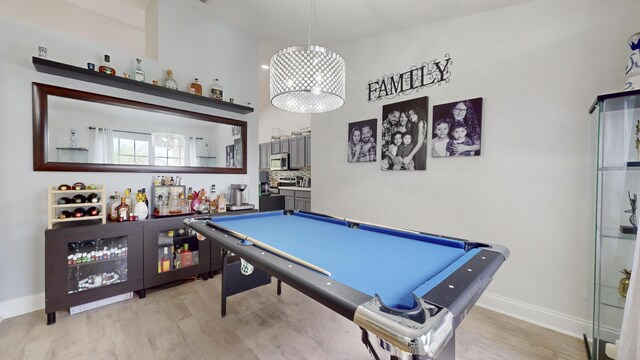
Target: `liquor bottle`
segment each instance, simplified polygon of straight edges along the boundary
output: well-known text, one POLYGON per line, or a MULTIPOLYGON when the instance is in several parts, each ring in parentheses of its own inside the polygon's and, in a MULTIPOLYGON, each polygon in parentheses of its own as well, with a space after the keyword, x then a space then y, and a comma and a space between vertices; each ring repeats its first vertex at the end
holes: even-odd
POLYGON ((226 200, 224 196, 225 195, 220 194, 219 196, 218 194, 218 205, 217 210, 218 208, 218 213, 225 213, 226 211, 226 200))
POLYGON ((86 203, 88 198, 81 194, 77 194, 73 196, 73 201, 78 204, 82 203, 86 203))
POLYGON ((171 262, 168 253, 168 247, 164 247, 163 250, 163 256, 160 261, 160 272, 167 272, 171 270, 171 262))
POLYGON ((184 266, 181 263, 181 252, 182 248, 180 247, 179 247, 175 250, 174 255, 174 269, 178 269, 182 267, 184 266))
POLYGON ((111 67, 110 61, 110 57, 107 53, 104 56, 104 61, 103 65, 99 66, 99 72, 114 76, 116 75, 116 71, 115 69, 111 67))
POLYGON ((141 59, 137 58, 136 60, 137 64, 136 67, 133 72, 133 80, 141 82, 145 82, 145 73, 141 65, 141 59))
POLYGON ((127 205, 131 207, 132 205, 131 194, 131 190, 132 189, 128 188, 126 189, 125 190, 124 197, 127 205))
POLYGON ((122 196, 120 205, 116 208, 117 217, 117 221, 120 222, 129 221, 131 212, 131 210, 130 206, 126 204, 126 198, 122 196))
POLYGON ((190 84, 190 89, 193 89, 195 95, 202 95, 202 85, 198 82, 198 78, 194 78, 194 82, 190 84))
POLYGON ((210 90, 210 97, 215 99, 222 100, 223 98, 223 87, 219 84, 219 79, 215 78, 212 86, 210 90))
POLYGON ((171 89, 178 90, 178 85, 174 78, 173 77, 173 73, 171 69, 168 69, 166 72, 167 77, 163 80, 163 87, 171 89))
POLYGON ((97 193, 92 193, 87 196, 86 201, 90 203, 97 203, 101 200, 97 193))
POLYGON ((106 209, 109 219, 109 220, 114 221, 116 220, 115 215, 115 208, 117 204, 116 201, 116 196, 112 194, 109 198, 109 201, 107 205, 106 209))
POLYGON ((184 248, 180 254, 182 268, 183 267, 193 266, 193 260, 192 253, 189 249, 188 247, 188 243, 184 243, 184 248))

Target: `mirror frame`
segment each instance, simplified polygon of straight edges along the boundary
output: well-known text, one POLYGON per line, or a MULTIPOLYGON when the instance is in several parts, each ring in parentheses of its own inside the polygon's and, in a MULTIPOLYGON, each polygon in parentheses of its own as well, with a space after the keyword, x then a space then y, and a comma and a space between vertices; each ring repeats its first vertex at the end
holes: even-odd
POLYGON ((33 82, 32 87, 33 109, 33 171, 108 172, 164 173, 199 173, 222 174, 247 174, 247 122, 158 105, 66 88, 45 84, 33 82), (242 168, 210 167, 175 166, 137 165, 107 164, 64 162, 49 162, 47 150, 49 146, 48 133, 48 99, 49 95, 85 101, 124 107, 184 117, 192 119, 241 127, 242 151, 242 168))

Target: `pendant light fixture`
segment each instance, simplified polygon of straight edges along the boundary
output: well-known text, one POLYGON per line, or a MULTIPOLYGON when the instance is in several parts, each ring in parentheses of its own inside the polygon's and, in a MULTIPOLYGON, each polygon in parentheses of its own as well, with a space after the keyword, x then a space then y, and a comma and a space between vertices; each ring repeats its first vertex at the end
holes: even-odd
POLYGON ((301 113, 320 113, 334 110, 342 106, 345 101, 345 63, 343 57, 331 50, 321 46, 311 45, 311 17, 315 12, 315 0, 310 0, 308 44, 304 45, 287 47, 275 53, 270 62, 270 91, 271 103, 276 107, 286 111, 301 113))

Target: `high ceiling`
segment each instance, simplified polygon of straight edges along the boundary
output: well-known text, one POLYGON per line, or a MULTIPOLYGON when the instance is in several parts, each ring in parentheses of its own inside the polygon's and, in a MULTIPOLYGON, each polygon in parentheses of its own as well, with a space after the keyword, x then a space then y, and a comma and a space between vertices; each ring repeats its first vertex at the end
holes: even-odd
MULTIPOLYGON (((421 25, 469 15, 527 2, 531 0, 347 0, 315 0, 315 17, 317 26, 311 29, 312 42, 319 45, 331 45, 410 28, 421 25)), ((263 41, 282 46, 307 43, 311 0, 180 0, 206 12, 215 17, 256 36, 263 41)), ((97 10, 106 15, 144 30, 144 10, 152 0, 109 0, 109 6, 100 6, 104 0, 66 0, 80 6, 97 10)))
MULTIPOLYGON (((358 0, 315 0, 317 29, 312 28, 312 42, 321 45, 328 45, 347 42, 363 38, 406 29, 421 25, 473 14, 527 2, 532 0, 358 0)), ((309 12, 311 0, 208 0, 204 3, 200 0, 183 0, 209 13, 213 16, 255 35, 262 40, 276 44, 290 45, 307 42, 308 34, 309 12)))

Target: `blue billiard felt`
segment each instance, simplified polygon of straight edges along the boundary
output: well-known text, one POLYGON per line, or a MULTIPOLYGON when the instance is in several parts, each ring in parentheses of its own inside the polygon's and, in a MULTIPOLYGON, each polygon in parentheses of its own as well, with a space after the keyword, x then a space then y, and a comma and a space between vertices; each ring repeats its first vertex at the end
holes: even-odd
POLYGON ((378 294, 387 305, 409 307, 413 305, 413 291, 420 297, 443 279, 475 252, 465 252, 461 241, 439 238, 418 234, 378 228, 364 225, 359 228, 351 228, 339 220, 305 214, 284 215, 280 212, 263 213, 215 218, 211 220, 228 229, 242 233, 331 272, 330 278, 343 283, 371 296, 378 294))

